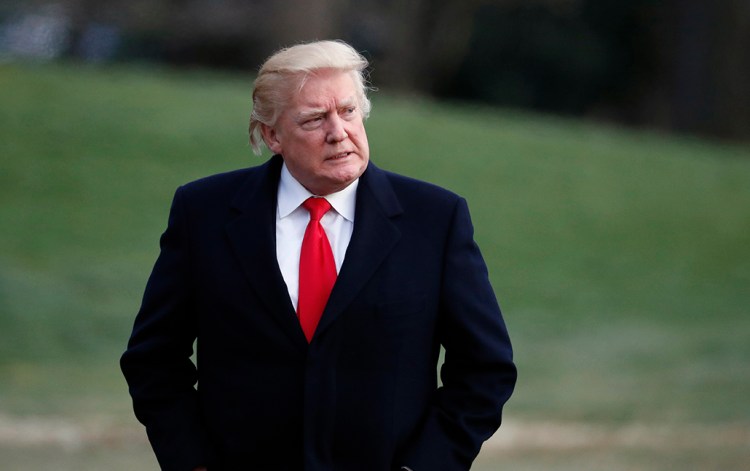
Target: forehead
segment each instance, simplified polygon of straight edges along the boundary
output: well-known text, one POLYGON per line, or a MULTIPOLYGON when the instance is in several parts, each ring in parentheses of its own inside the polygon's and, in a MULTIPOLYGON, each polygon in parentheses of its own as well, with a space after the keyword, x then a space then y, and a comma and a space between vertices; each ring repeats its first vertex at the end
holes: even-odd
POLYGON ((356 98, 356 87, 350 72, 327 69, 323 69, 312 73, 308 75, 299 91, 295 94, 292 101, 292 105, 298 107, 310 107, 315 108, 326 107, 333 105, 339 106, 343 103, 348 103, 356 98))

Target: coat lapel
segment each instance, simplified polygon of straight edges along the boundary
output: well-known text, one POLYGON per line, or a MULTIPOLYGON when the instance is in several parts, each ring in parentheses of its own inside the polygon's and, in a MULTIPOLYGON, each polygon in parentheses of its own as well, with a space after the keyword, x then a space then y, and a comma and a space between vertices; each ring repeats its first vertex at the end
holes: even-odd
POLYGON ((226 227, 226 232, 235 253, 250 284, 266 306, 267 310, 297 348, 303 351, 307 349, 307 343, 293 307, 276 258, 275 235, 276 201, 278 184, 282 160, 278 157, 274 157, 249 177, 232 202, 232 206, 238 213, 237 217, 229 222, 226 227))
MULTIPOLYGON (((282 160, 278 155, 262 166, 249 177, 232 202, 232 207, 238 212, 237 217, 227 224, 226 231, 232 247, 250 284, 265 305, 274 320, 300 351, 306 351, 308 345, 291 302, 276 259, 275 238, 276 198, 282 160)), ((403 212, 386 175, 370 162, 368 168, 362 176, 358 187, 354 231, 339 275, 315 334, 316 337, 342 314, 372 276, 399 240, 401 234, 391 219, 403 212)))
POLYGON ((396 244, 401 234, 391 219, 403 212, 394 192, 385 174, 370 162, 367 169, 362 176, 358 187, 354 229, 341 270, 319 324, 316 330, 315 337, 319 336, 325 329, 341 315, 375 272, 396 244))

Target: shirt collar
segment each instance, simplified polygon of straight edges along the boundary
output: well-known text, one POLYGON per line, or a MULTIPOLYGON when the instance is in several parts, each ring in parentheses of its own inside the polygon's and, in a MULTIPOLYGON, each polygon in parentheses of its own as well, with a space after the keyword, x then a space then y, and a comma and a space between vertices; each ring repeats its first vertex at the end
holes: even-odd
MULTIPOLYGON (((278 203, 278 216, 283 219, 288 216, 310 197, 315 196, 293 177, 284 162, 282 166, 277 198, 278 203)), ((325 196, 325 198, 331 205, 335 211, 350 222, 354 221, 356 201, 356 191, 359 183, 359 179, 357 179, 340 191, 325 196)))

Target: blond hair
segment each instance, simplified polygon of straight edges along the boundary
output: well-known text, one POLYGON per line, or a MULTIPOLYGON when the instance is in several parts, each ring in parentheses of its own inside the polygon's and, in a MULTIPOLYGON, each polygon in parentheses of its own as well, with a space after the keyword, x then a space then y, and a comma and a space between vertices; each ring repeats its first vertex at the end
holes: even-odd
POLYGON ((327 40, 301 44, 279 50, 267 59, 262 66, 256 79, 252 96, 253 106, 249 124, 249 141, 254 152, 260 155, 262 139, 260 125, 274 126, 279 116, 291 98, 293 93, 298 92, 303 87, 308 76, 322 69, 332 69, 350 73, 356 87, 358 103, 363 119, 367 118, 371 109, 371 103, 367 95, 365 72, 369 62, 353 48, 343 41, 327 40))

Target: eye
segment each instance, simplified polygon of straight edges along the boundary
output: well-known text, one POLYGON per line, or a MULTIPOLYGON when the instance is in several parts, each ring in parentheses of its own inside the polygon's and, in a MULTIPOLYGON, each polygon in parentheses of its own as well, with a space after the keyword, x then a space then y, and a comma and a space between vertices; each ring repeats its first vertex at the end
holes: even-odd
POLYGON ((350 106, 342 109, 341 114, 346 118, 350 117, 354 115, 357 109, 355 106, 350 106))
POLYGON ((316 115, 302 122, 301 126, 305 129, 314 129, 318 127, 319 127, 323 120, 323 116, 319 115, 316 115))

